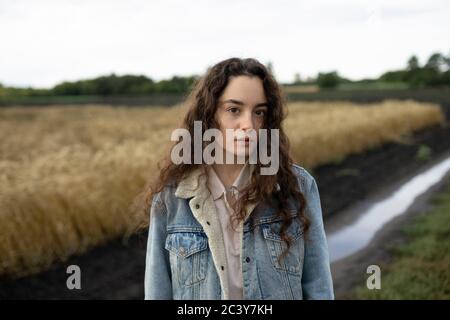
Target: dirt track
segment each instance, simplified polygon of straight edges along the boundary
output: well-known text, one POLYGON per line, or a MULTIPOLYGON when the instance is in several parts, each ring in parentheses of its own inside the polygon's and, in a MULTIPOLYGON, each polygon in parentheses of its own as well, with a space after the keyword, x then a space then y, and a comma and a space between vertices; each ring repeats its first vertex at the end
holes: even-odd
MULTIPOLYGON (((414 201, 404 213, 392 219, 376 232, 369 244, 364 248, 351 255, 332 263, 331 267, 333 278, 334 288, 336 299, 353 299, 352 293, 353 289, 356 285, 360 285, 364 286, 369 275, 366 272, 368 265, 378 265, 383 273, 383 267, 391 261, 392 257, 390 249, 394 246, 407 243, 408 239, 401 231, 402 227, 411 222, 415 217, 428 213, 432 208, 431 198, 437 193, 447 188, 450 184, 450 171, 444 178, 430 188, 424 193, 417 197, 414 201)), ((389 194, 393 193, 415 174, 411 174, 411 176, 405 177, 394 184, 382 188, 373 192, 365 202, 368 203, 375 203, 378 198, 382 198, 389 194)), ((335 221, 341 225, 343 221, 351 219, 354 214, 353 210, 343 210, 339 214, 340 221, 335 221)), ((334 217, 328 220, 328 227, 333 229, 334 217)), ((450 158, 450 149, 447 153, 441 156, 442 160, 450 158)), ((430 162, 429 166, 425 166, 424 170, 434 165, 430 162)), ((440 159, 435 159, 438 164, 440 159)))
MULTIPOLYGON (((143 299, 143 285, 145 261, 146 233, 132 237, 126 244, 120 238, 105 246, 94 249, 84 255, 72 258, 65 262, 54 266, 49 270, 40 274, 13 281, 0 281, 0 299, 143 299), (66 267, 72 264, 79 265, 82 271, 82 289, 70 291, 66 287, 66 267)), ((312 172, 317 181, 321 197, 323 212, 326 225, 329 218, 358 200, 363 199, 374 191, 410 175, 422 168, 436 158, 450 150, 450 125, 443 127, 438 127, 416 134, 408 144, 390 144, 360 155, 351 156, 338 165, 328 165, 318 168, 312 172), (432 149, 432 158, 427 162, 419 162, 415 158, 419 144, 425 144, 432 149), (354 174, 345 175, 346 171, 354 174)), ((338 297, 344 295, 347 289, 337 285, 338 297)))

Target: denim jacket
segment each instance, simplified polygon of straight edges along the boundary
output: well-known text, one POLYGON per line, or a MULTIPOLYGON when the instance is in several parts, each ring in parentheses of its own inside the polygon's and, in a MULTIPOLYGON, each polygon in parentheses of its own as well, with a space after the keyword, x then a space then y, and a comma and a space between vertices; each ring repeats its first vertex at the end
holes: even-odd
MULTIPOLYGON (((151 208, 145 271, 145 299, 228 299, 227 264, 223 239, 220 223, 215 211, 215 205, 206 183, 206 176, 199 167, 177 185, 168 185, 159 193, 154 196, 151 208)), ((334 299, 333 285, 330 269, 328 249, 323 223, 322 213, 318 188, 314 178, 301 166, 293 165, 293 171, 298 179, 300 190, 305 196, 307 202, 306 213, 311 223, 305 240, 301 231, 301 221, 295 218, 286 231, 293 241, 288 253, 280 263, 276 260, 286 246, 280 236, 279 231, 282 221, 276 214, 276 210, 262 203, 247 206, 245 222, 240 223, 238 231, 241 235, 241 256, 244 299, 260 300, 271 299, 334 299)), ((293 218, 298 215, 299 205, 291 200, 289 204, 290 214, 293 218)))

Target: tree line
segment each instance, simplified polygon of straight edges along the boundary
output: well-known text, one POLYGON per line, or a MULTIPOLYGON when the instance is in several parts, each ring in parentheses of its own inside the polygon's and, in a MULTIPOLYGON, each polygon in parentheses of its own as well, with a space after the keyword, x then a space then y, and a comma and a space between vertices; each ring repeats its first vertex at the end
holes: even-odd
MULTIPOLYGON (((66 81, 56 85, 52 88, 46 89, 4 87, 0 83, 0 97, 11 96, 85 96, 146 95, 157 93, 168 94, 183 94, 189 91, 199 76, 194 75, 186 77, 176 76, 166 80, 155 81, 145 75, 127 75, 119 76, 113 73, 112 74, 95 78, 70 82, 66 81)), ((415 54, 407 62, 405 69, 390 71, 386 72, 376 79, 365 79, 357 81, 351 81, 340 76, 337 71, 322 73, 318 73, 317 77, 301 81, 297 73, 293 83, 287 85, 315 84, 324 89, 335 88, 344 83, 367 83, 372 82, 395 83, 406 83, 410 88, 423 87, 450 86, 450 53, 447 57, 440 53, 433 53, 422 66, 415 54)), ((270 62, 267 66, 271 71, 273 67, 270 62)))
MULTIPOLYGON (((340 76, 337 71, 325 73, 318 73, 317 79, 309 79, 309 81, 302 82, 297 80, 296 84, 316 84, 321 88, 335 88, 344 83, 365 83, 374 82, 397 83, 406 83, 410 88, 425 87, 448 86, 450 85, 450 54, 447 56, 437 52, 432 54, 425 63, 421 65, 416 55, 409 58, 404 69, 385 72, 378 79, 366 79, 358 81, 351 81, 340 76)), ((297 79, 300 77, 297 74, 297 79)))
POLYGON ((380 78, 381 81, 392 82, 406 82, 412 87, 426 87, 446 85, 450 85, 450 53, 447 57, 439 53, 435 53, 430 56, 425 64, 420 65, 418 58, 414 55, 408 60, 406 68, 402 70, 390 71, 383 74, 380 78))
POLYGON ((125 95, 135 96, 138 95, 145 95, 157 93, 172 93, 179 94, 187 92, 196 80, 197 76, 182 77, 178 76, 174 76, 167 80, 155 81, 150 78, 143 75, 128 75, 118 76, 112 72, 112 74, 91 79, 81 80, 72 82, 66 81, 56 85, 52 88, 48 89, 20 88, 4 87, 0 86, 0 97, 8 95, 15 96, 82 96, 97 95, 102 96, 125 95))

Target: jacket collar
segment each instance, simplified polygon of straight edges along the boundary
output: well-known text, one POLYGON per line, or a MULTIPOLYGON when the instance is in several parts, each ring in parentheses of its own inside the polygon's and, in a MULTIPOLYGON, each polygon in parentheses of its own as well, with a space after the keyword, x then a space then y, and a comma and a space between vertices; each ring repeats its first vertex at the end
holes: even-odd
MULTIPOLYGON (((176 197, 187 199, 194 197, 197 198, 203 203, 207 198, 211 196, 214 201, 217 197, 217 193, 216 195, 212 194, 208 187, 208 178, 207 169, 203 166, 199 166, 192 171, 183 179, 179 183, 176 189, 175 194, 176 197)), ((252 174, 255 169, 255 165, 246 163, 245 167, 244 167, 239 176, 233 185, 237 185, 243 183, 244 179, 250 179, 252 174)), ((246 220, 257 205, 257 203, 251 203, 246 206, 246 220)))
POLYGON ((205 182, 206 174, 204 167, 201 166, 196 168, 192 171, 183 179, 179 182, 175 192, 175 196, 186 199, 193 197, 198 193, 199 187, 202 185, 200 184, 205 182))

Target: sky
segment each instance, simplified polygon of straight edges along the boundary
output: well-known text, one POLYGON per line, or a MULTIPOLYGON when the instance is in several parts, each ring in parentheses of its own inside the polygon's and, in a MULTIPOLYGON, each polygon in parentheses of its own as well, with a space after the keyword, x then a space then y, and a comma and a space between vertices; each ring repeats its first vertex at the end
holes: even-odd
POLYGON ((142 74, 156 81, 177 76, 200 75, 217 62, 231 57, 254 58, 265 64, 271 61, 276 79, 282 83, 292 82, 296 73, 302 78, 316 76, 318 72, 338 71, 340 75, 353 80, 377 77, 387 70, 404 68, 410 55, 416 54, 420 63, 424 63, 433 52, 450 53, 450 0, 369 0, 318 1, 212 0, 185 1, 173 0, 0 0, 0 83, 9 86, 48 88, 63 81, 74 81, 109 74, 142 74))

